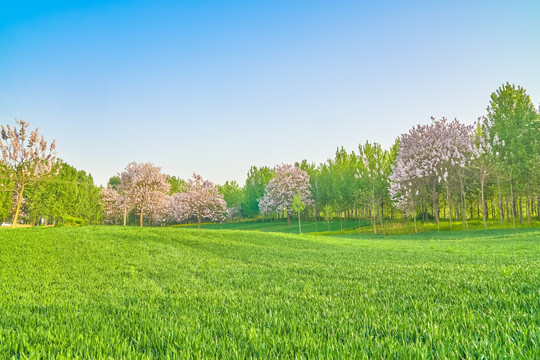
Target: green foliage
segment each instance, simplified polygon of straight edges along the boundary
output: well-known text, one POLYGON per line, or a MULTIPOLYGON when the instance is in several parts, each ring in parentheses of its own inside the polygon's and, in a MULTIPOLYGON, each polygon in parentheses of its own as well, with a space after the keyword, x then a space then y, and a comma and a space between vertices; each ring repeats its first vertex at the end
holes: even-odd
POLYGON ((355 189, 358 160, 356 154, 352 151, 349 155, 343 148, 336 150, 335 159, 328 159, 328 164, 324 166, 323 173, 327 178, 325 184, 329 187, 325 190, 329 193, 328 196, 331 200, 331 204, 335 210, 341 212, 354 207, 355 199, 354 195, 355 189))
POLYGON ((30 222, 35 224, 40 223, 41 219, 45 219, 49 224, 53 224, 64 219, 69 216, 82 219, 89 223, 98 223, 101 215, 100 192, 99 188, 95 185, 92 176, 65 163, 61 163, 61 167, 57 176, 53 177, 29 187, 25 193, 28 201, 26 207, 27 217, 30 222))
POLYGON ((111 177, 108 182, 107 185, 110 185, 114 190, 118 191, 120 187, 121 183, 120 181, 120 177, 117 175, 112 177, 111 177))
POLYGON ((2 180, 0 176, 0 220, 5 221, 10 215, 10 211, 12 207, 12 200, 13 186, 14 186, 13 182, 7 179, 3 179, 2 180))
POLYGON ((305 203, 302 199, 301 195, 298 194, 293 197, 293 203, 292 201, 291 211, 295 212, 300 213, 305 210, 305 203))
POLYGON ((245 216, 252 217, 259 215, 259 201, 264 195, 266 186, 272 177, 272 170, 266 166, 258 168, 253 165, 249 170, 244 188, 244 199, 242 203, 242 210, 245 216))
POLYGON ((60 226, 87 226, 87 222, 84 219, 72 217, 70 216, 65 216, 63 219, 64 222, 62 223, 58 223, 55 225, 60 226))
POLYGON ((167 176, 168 183, 170 184, 170 188, 169 195, 172 195, 178 193, 185 192, 187 189, 187 185, 188 187, 187 181, 186 181, 175 176, 167 176))
POLYGON ((491 100, 488 109, 488 118, 493 151, 498 154, 497 159, 501 168, 511 181, 517 179, 524 183, 528 181, 534 169, 539 166, 540 139, 540 129, 537 112, 529 96, 523 87, 507 83, 491 94, 491 100))
POLYGON ((327 237, 181 229, 101 227, 65 228, 1 229, 0 263, 9 265, 0 269, 0 357, 5 358, 327 358, 534 358, 540 358, 538 291, 540 280, 540 234, 539 230, 429 233, 397 237, 377 237, 361 234, 342 237, 327 237))
POLYGON ((240 187, 236 181, 226 181, 225 185, 218 186, 218 191, 222 194, 225 201, 227 205, 227 208, 232 209, 232 208, 239 209, 242 207, 242 203, 244 200, 244 190, 240 187))

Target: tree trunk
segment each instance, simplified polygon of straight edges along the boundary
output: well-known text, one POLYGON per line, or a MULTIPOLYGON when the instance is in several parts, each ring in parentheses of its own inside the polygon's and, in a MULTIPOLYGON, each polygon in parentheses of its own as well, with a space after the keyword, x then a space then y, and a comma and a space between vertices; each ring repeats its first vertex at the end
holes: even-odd
POLYGON ((301 222, 300 215, 300 211, 298 211, 298 216, 299 230, 299 234, 303 233, 301 231, 301 222))
POLYGON ((200 229, 201 221, 201 217, 202 216, 198 215, 198 227, 196 228, 200 229))
POLYGON ((447 182, 447 198, 449 213, 449 229, 452 230, 452 212, 451 201, 449 185, 447 182))
POLYGON ((288 209, 287 210, 287 219, 288 225, 291 225, 290 218, 290 213, 288 209))
POLYGON ((143 210, 141 206, 140 217, 140 227, 143 227, 143 210))
POLYGON ((531 214, 532 200, 530 196, 530 192, 529 191, 529 195, 526 199, 526 208, 527 222, 529 226, 531 223, 531 214))
POLYGON ((460 176, 460 183, 462 202, 462 213, 463 223, 468 231, 468 229, 469 229, 466 217, 466 209, 465 194, 464 190, 463 181, 462 177, 460 176))
POLYGON ((513 229, 515 229, 515 219, 516 215, 515 210, 515 204, 513 190, 513 181, 511 178, 510 183, 511 200, 512 214, 512 219, 513 229))
POLYGON ((440 230, 439 223, 438 204, 438 195, 436 191, 435 184, 434 184, 432 188, 433 208, 433 214, 437 228, 438 232, 440 230))
POLYGON ((414 227, 415 233, 418 233, 417 228, 416 213, 416 209, 414 204, 414 200, 413 203, 413 213, 414 223, 414 227))
POLYGON ((483 173, 481 179, 481 192, 482 210, 482 214, 484 229, 487 229, 486 218, 486 217, 485 196, 484 191, 485 173, 483 173))
POLYGON ((505 195, 504 200, 504 201, 506 205, 506 223, 508 224, 510 221, 510 206, 508 204, 508 199, 505 195))
POLYGON ((25 185, 24 180, 21 184, 21 189, 18 195, 17 205, 13 220, 12 227, 13 228, 15 228, 17 225, 18 218, 22 201, 25 185))
POLYGON ((499 208, 499 221, 501 225, 503 224, 503 220, 504 216, 503 211, 502 197, 500 185, 500 179, 498 176, 497 179, 498 190, 499 208))
POLYGON ((374 201, 372 199, 372 208, 371 215, 372 229, 374 234, 377 234, 376 222, 375 207, 376 206, 374 201))
POLYGON ((523 211, 522 198, 520 195, 519 200, 519 211, 520 221, 520 225, 523 225, 523 211))
POLYGON ((124 218, 123 225, 126 226, 127 220, 127 208, 128 207, 124 206, 124 218))

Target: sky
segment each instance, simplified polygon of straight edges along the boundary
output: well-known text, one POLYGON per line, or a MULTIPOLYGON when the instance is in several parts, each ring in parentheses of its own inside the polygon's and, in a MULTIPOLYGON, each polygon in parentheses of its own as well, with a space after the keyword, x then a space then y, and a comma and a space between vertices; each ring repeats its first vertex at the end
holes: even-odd
POLYGON ((187 179, 195 172, 219 184, 231 179, 243 184, 250 166, 271 166, 303 160, 318 163, 328 160, 341 145, 350 152, 369 140, 387 147, 416 124, 429 123, 430 116, 456 118, 469 125, 486 112, 491 93, 506 81, 524 87, 536 105, 540 104, 540 1, 317 1, 274 0, 270 1, 54 1, 0 1, 0 124, 13 124, 16 118, 27 121, 49 140, 56 139, 58 158, 92 174, 97 184, 105 184, 109 178, 121 172, 130 162, 152 162, 168 174, 187 179))

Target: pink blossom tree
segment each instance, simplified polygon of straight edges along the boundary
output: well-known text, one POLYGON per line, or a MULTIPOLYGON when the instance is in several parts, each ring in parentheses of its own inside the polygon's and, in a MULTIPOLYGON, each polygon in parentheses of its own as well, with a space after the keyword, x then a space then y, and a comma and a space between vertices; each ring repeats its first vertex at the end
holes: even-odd
POLYGON ((267 214, 278 212, 286 212, 289 226, 290 224, 290 214, 295 196, 299 196, 299 201, 301 201, 307 206, 311 205, 312 203, 309 179, 309 175, 303 170, 288 164, 283 164, 274 168, 273 172, 274 176, 269 182, 266 187, 264 196, 259 203, 260 213, 267 214))
POLYGON ((205 180, 199 175, 193 173, 193 178, 189 179, 186 192, 174 194, 169 204, 169 209, 170 217, 176 221, 182 221, 190 217, 196 217, 199 229, 202 220, 205 219, 212 221, 225 221, 227 209, 223 195, 219 193, 218 189, 210 180, 205 180))
POLYGON ((120 175, 121 187, 126 197, 126 203, 136 207, 140 215, 140 226, 143 227, 143 216, 148 210, 152 216, 152 208, 157 201, 164 202, 158 199, 166 196, 170 189, 170 185, 165 175, 161 173, 161 168, 157 167, 150 163, 139 163, 133 162, 127 166, 125 170, 120 175))
POLYGON ((147 205, 147 209, 148 223, 149 227, 153 223, 158 224, 167 220, 168 216, 169 207, 170 201, 171 196, 167 194, 159 192, 157 195, 151 198, 147 205))
POLYGON ((23 199, 24 191, 26 186, 34 183, 53 172, 53 165, 56 159, 55 144, 54 139, 49 146, 46 140, 39 133, 37 128, 28 134, 27 129, 29 124, 21 120, 16 120, 16 124, 20 126, 1 126, 0 137, 0 174, 7 179, 14 183, 14 191, 16 195, 16 204, 12 226, 16 227, 17 222, 23 199))
MULTIPOLYGON (((465 214, 465 197, 463 177, 465 167, 478 152, 474 144, 473 126, 464 125, 456 120, 450 122, 445 118, 438 120, 432 119, 432 123, 427 125, 419 125, 400 137, 398 154, 396 160, 396 164, 390 177, 391 183, 391 193, 394 197, 397 206, 405 210, 414 210, 420 199, 430 198, 432 203, 434 216, 437 227, 439 229, 439 194, 442 188, 442 184, 445 182, 450 215, 449 220, 451 225, 451 200, 450 193, 453 178, 458 183, 463 207, 462 214, 465 214)), ((465 215, 463 220, 466 225, 465 215)))
POLYGON ((123 209, 122 202, 122 198, 118 191, 110 185, 100 190, 101 203, 103 207, 102 213, 104 218, 103 220, 108 223, 116 224, 117 220, 122 216, 123 209))

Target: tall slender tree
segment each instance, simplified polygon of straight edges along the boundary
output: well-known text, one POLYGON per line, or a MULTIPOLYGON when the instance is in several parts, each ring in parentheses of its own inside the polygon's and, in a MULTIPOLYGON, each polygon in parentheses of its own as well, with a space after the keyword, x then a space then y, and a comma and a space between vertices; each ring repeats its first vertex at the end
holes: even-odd
POLYGON ((530 199, 533 186, 530 185, 534 180, 533 175, 539 166, 540 128, 538 120, 538 115, 530 98, 523 87, 506 83, 491 94, 491 100, 487 110, 486 124, 489 128, 490 144, 495 152, 498 166, 508 182, 510 193, 512 221, 515 229, 516 207, 516 195, 526 194, 530 199))

